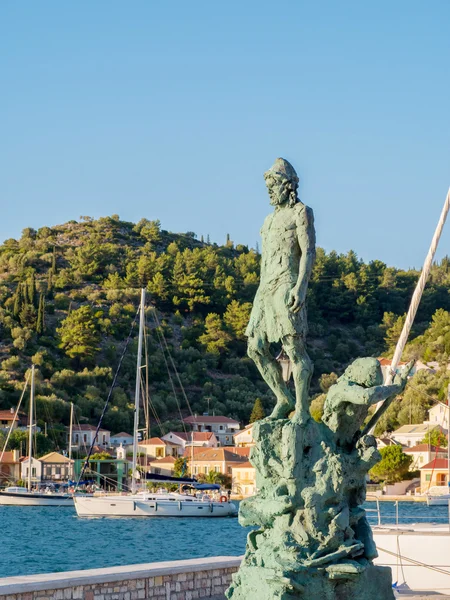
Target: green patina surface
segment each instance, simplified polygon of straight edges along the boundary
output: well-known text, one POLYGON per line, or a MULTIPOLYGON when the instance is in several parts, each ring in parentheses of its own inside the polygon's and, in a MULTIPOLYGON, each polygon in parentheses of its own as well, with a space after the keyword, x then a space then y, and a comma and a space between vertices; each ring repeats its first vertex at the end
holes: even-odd
POLYGON ((250 459, 256 469, 257 495, 241 502, 239 518, 242 525, 257 527, 248 537, 245 558, 227 593, 229 600, 291 600, 295 599, 326 600, 393 600, 391 569, 374 566, 372 561, 378 554, 363 507, 366 492, 365 475, 380 458, 373 435, 359 435, 371 405, 399 394, 405 385, 406 374, 396 377, 393 385, 384 387, 380 364, 375 358, 356 359, 329 391, 325 403, 323 420, 320 424, 311 419, 308 406, 309 384, 312 367, 305 348, 306 324, 305 299, 315 253, 315 237, 312 211, 297 199, 298 178, 292 166, 284 159, 278 159, 265 176, 271 203, 276 209, 265 221, 261 232, 263 241, 261 279, 247 330, 249 355, 253 358, 262 376, 277 397, 277 404, 270 417, 256 423, 253 432, 255 443, 250 459), (292 363, 295 398, 284 381, 280 367, 268 348, 271 342, 281 342, 292 363))

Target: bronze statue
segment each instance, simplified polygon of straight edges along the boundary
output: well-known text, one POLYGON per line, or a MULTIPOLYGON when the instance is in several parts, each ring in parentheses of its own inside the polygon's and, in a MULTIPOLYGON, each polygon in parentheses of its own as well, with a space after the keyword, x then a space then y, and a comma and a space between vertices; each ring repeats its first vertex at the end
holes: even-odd
POLYGON ((315 256, 315 236, 313 211, 298 200, 297 190, 299 180, 293 166, 286 159, 278 158, 273 166, 264 175, 271 203, 276 209, 266 218, 261 230, 262 242, 261 277, 246 334, 248 338, 248 354, 255 362, 262 376, 277 397, 277 403, 270 418, 286 418, 295 407, 294 421, 305 422, 309 416, 308 390, 312 367, 305 345, 307 324, 305 303, 307 290, 315 256), (292 363, 296 395, 295 402, 282 376, 281 368, 269 350, 271 342, 280 342, 292 363))

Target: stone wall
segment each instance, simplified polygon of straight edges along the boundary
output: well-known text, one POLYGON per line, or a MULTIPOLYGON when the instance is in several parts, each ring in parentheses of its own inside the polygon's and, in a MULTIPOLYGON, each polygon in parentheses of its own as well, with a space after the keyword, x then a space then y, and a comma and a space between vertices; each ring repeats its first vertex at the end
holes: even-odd
POLYGON ((143 564, 109 568, 48 574, 11 577, 0 579, 0 599, 5 600, 142 600, 150 599, 171 600, 193 600, 201 598, 219 600, 224 599, 224 593, 231 581, 232 574, 237 571, 242 557, 215 557, 211 558, 143 564))

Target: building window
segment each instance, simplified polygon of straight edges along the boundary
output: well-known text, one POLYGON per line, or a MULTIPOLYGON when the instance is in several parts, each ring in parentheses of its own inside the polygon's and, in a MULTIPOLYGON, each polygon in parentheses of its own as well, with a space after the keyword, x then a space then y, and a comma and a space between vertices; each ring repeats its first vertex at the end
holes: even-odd
POLYGON ((220 473, 221 471, 220 466, 215 465, 217 466, 214 467, 214 471, 217 473, 220 473))
POLYGON ((204 466, 203 468, 204 470, 204 474, 208 474, 209 470, 209 466, 204 466))
POLYGON ((84 434, 83 436, 83 440, 86 444, 87 440, 87 434, 84 434))
POLYGON ((163 452, 164 452, 163 448, 157 448, 156 451, 156 457, 163 457, 163 452))
POLYGON ((227 473, 230 474, 232 473, 232 467, 228 467, 227 469, 227 473))
POLYGON ((75 436, 75 443, 78 444, 79 442, 79 436, 77 433, 75 436))
POLYGON ((426 474, 425 478, 425 482, 426 480, 427 482, 431 481, 431 474, 426 474))
POLYGON ((156 474, 161 474, 161 468, 156 468, 154 469, 155 473, 156 474))
POLYGON ((36 468, 34 467, 32 467, 32 477, 36 477, 36 468))

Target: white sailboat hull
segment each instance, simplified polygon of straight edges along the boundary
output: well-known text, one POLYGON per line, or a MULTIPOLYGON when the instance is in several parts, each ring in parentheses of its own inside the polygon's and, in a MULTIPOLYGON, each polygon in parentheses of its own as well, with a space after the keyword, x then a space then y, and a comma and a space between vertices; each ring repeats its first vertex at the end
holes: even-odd
POLYGON ((4 491, 0 493, 0 505, 15 506, 68 506, 72 507, 74 504, 73 497, 67 495, 28 493, 9 493, 4 491))
POLYGON ((428 506, 446 506, 449 504, 450 498, 450 494, 443 494, 439 495, 427 495, 427 502, 428 506))
POLYGON ((450 530, 440 527, 433 531, 428 531, 422 526, 417 531, 411 530, 380 530, 374 527, 373 532, 379 555, 374 564, 382 566, 389 566, 392 570, 393 583, 399 591, 409 591, 422 594, 433 593, 446 595, 450 594, 450 530))
POLYGON ((175 500, 167 498, 155 499, 140 498, 136 496, 111 496, 86 498, 77 496, 75 500, 75 507, 79 517, 205 517, 212 518, 233 516, 237 514, 237 508, 232 502, 208 502, 197 500, 175 500))

